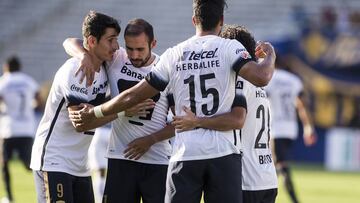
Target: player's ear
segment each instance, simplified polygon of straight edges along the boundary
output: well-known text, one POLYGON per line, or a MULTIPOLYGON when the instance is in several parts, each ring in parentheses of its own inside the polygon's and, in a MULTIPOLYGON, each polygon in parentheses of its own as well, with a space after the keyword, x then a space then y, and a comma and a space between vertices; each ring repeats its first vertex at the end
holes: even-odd
POLYGON ((95 37, 91 35, 87 37, 87 40, 89 48, 94 47, 92 46, 96 45, 97 41, 96 37, 95 37))
POLYGON ((220 26, 223 26, 224 24, 224 16, 222 15, 220 19, 220 26))
POLYGON ((155 48, 157 44, 157 40, 155 38, 151 43, 150 45, 151 49, 155 48))
POLYGON ((196 28, 197 22, 195 16, 193 14, 192 19, 192 23, 196 28))

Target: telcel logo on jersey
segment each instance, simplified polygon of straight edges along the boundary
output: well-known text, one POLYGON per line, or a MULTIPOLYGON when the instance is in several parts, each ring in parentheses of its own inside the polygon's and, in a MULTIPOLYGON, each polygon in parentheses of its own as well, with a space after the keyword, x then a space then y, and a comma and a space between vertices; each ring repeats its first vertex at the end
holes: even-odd
POLYGON ((215 68, 220 67, 220 63, 219 59, 214 59, 219 57, 216 54, 218 48, 214 49, 216 50, 209 50, 211 51, 205 50, 201 50, 201 51, 197 53, 194 51, 184 51, 180 61, 177 62, 176 67, 176 71, 196 70, 198 69, 215 68))
POLYGON ((87 95, 88 93, 88 92, 87 88, 83 87, 79 87, 74 84, 72 84, 70 88, 71 91, 73 91, 81 93, 87 95))
POLYGON ((218 49, 217 47, 215 50, 208 51, 204 50, 202 50, 198 53, 197 53, 194 51, 185 51, 183 52, 183 56, 181 57, 181 61, 190 60, 198 60, 208 58, 214 58, 218 56, 216 55, 215 55, 218 49))

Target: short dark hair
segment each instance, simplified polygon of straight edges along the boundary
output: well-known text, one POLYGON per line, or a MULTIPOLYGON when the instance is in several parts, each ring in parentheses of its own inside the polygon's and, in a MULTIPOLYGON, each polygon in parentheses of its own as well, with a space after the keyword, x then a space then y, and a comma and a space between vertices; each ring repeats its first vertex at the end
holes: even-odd
POLYGON ((200 25, 203 31, 210 31, 214 29, 219 22, 223 16, 224 10, 227 7, 226 0, 194 0, 193 3, 193 13, 195 18, 200 25))
POLYGON ((249 53, 252 58, 252 59, 256 60, 255 50, 256 46, 256 42, 253 36, 244 26, 236 25, 224 25, 220 34, 220 37, 231 39, 235 39, 241 43, 246 49, 249 53))
MULTIPOLYGON (((121 29, 119 24, 117 20, 111 17, 101 13, 96 12, 91 10, 85 17, 83 22, 82 29, 82 34, 84 38, 85 39, 91 35, 92 36, 93 36, 99 41, 101 38, 105 33, 106 28, 114 28, 118 34, 119 32, 120 34, 121 29)), ((87 44, 86 40, 85 41, 87 44)))
POLYGON ((21 64, 19 59, 17 58, 19 57, 13 56, 9 57, 6 61, 6 65, 7 63, 9 72, 13 72, 20 71, 21 67, 21 64))
POLYGON ((129 21, 124 31, 124 37, 127 36, 137 36, 141 34, 141 33, 145 33, 145 34, 148 38, 148 43, 150 44, 154 39, 154 35, 153 28, 151 24, 145 20, 140 18, 136 18, 129 21))

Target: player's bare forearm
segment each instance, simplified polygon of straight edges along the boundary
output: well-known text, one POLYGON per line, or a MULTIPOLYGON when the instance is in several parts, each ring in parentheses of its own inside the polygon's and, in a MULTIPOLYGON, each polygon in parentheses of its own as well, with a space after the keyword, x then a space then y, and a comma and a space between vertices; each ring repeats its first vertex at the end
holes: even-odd
POLYGON ((296 106, 298 113, 300 119, 303 125, 303 136, 304 142, 306 146, 310 146, 315 144, 317 140, 317 136, 311 119, 310 115, 305 103, 301 97, 298 97, 296 101, 296 106))
POLYGON ((275 63, 276 55, 274 50, 271 44, 267 43, 260 45, 260 49, 262 49, 266 53, 265 57, 262 61, 258 63, 253 61, 251 61, 243 65, 238 74, 256 86, 260 87, 265 86, 268 84, 272 77, 275 67, 275 63))
POLYGON ((175 136, 175 129, 173 125, 169 124, 167 126, 160 130, 150 135, 149 135, 154 142, 153 144, 154 144, 161 141, 171 138, 174 136, 175 136))
POLYGON ((181 132, 194 129, 195 128, 203 128, 221 131, 225 131, 234 129, 238 129, 242 128, 245 121, 246 113, 246 109, 242 107, 234 107, 231 112, 218 115, 210 117, 198 117, 194 114, 187 108, 183 108, 186 114, 185 116, 174 116, 174 120, 172 123, 175 127, 178 132, 181 132))
POLYGON ((304 127, 309 127, 313 128, 313 126, 310 118, 309 113, 304 103, 301 98, 297 98, 296 102, 296 106, 299 116, 300 119, 304 127))
POLYGON ((105 124, 110 122, 116 119, 117 118, 117 114, 112 114, 114 115, 111 115, 100 118, 93 119, 91 122, 76 122, 75 119, 71 119, 72 123, 75 128, 77 132, 82 132, 97 128, 98 127, 105 125, 105 124))
POLYGON ((226 113, 208 118, 207 117, 201 118, 200 117, 198 127, 216 130, 223 131, 225 131, 235 129, 241 129, 243 126, 245 121, 246 115, 246 109, 242 107, 234 107, 236 108, 232 108, 232 112, 226 113))
POLYGON ((68 38, 64 40, 63 45, 64 48, 67 54, 74 57, 81 59, 82 59, 86 51, 83 46, 83 42, 81 39, 75 38, 68 38))
POLYGON ((81 104, 77 106, 72 106, 68 107, 69 118, 75 128, 77 132, 82 132, 96 128, 101 126, 117 118, 117 114, 113 114, 102 118, 97 118, 90 120, 92 121, 84 122, 81 118, 80 112, 84 111, 88 111, 92 106, 88 104, 81 104))
POLYGON ((92 82, 93 82, 96 68, 95 68, 93 63, 92 63, 90 55, 88 55, 87 51, 83 46, 83 40, 82 40, 75 38, 68 38, 63 42, 63 46, 65 50, 69 55, 77 58, 80 59, 80 63, 78 69, 74 75, 78 75, 81 71, 83 73, 80 78, 80 83, 82 83, 84 79, 85 77, 86 79, 86 84, 87 86, 91 86, 92 82))
POLYGON ((138 138, 134 140, 128 144, 128 148, 124 150, 124 154, 125 158, 127 158, 137 160, 148 151, 151 146, 156 143, 170 138, 174 136, 175 134, 175 130, 173 126, 172 125, 168 125, 162 129, 161 130, 149 135, 142 137, 138 138))
POLYGON ((123 92, 119 95, 118 95, 109 101, 101 105, 101 109, 103 114, 106 115, 114 114, 125 110, 147 99, 152 97, 158 93, 159 93, 159 91, 151 86, 147 81, 143 79, 138 84, 131 88, 123 92))
POLYGON ((84 131, 85 131, 97 128, 98 127, 102 126, 118 118, 117 114, 112 114, 114 115, 111 115, 100 118, 95 119, 91 122, 84 123, 82 126, 79 126, 83 132, 84 131))

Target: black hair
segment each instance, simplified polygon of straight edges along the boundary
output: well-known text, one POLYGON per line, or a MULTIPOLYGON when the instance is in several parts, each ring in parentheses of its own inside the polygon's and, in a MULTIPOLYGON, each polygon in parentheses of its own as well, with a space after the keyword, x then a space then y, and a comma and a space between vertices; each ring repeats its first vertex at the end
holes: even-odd
POLYGON ((193 3, 193 13, 196 20, 199 24, 202 30, 205 31, 210 31, 214 29, 219 22, 223 16, 224 10, 227 7, 226 0, 194 0, 193 3))
POLYGON ((151 24, 145 20, 140 18, 136 18, 129 21, 124 31, 124 37, 127 36, 137 36, 143 33, 148 37, 148 41, 149 45, 154 39, 154 35, 153 28, 151 24))
POLYGON ((84 38, 85 39, 90 36, 94 36, 98 42, 105 33, 106 29, 107 28, 114 28, 118 34, 119 32, 120 34, 121 29, 119 24, 117 20, 111 17, 101 13, 96 12, 91 10, 86 16, 83 22, 82 29, 82 34, 84 38))
POLYGON ((231 39, 235 39, 241 43, 246 49, 249 53, 252 58, 252 59, 256 60, 255 50, 256 46, 256 42, 254 38, 250 32, 244 26, 236 25, 224 25, 220 34, 220 37, 231 39))
POLYGON ((8 64, 8 68, 9 72, 13 72, 20 71, 21 67, 21 64, 19 59, 17 58, 19 57, 13 56, 11 57, 9 57, 6 61, 7 66, 8 64))

